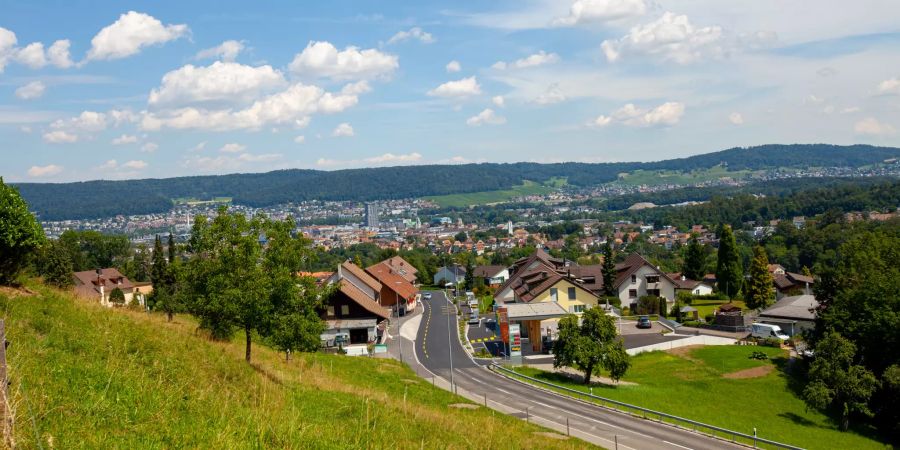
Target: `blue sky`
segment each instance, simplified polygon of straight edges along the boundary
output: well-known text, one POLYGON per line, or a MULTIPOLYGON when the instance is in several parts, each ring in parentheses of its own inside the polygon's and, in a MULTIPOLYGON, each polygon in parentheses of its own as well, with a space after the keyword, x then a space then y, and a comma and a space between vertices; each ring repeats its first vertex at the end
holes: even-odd
POLYGON ((97 179, 119 179, 262 171, 285 168, 333 169, 409 164, 533 161, 540 162, 661 160, 740 146, 801 142, 900 144, 900 2, 889 0, 834 1, 598 0, 520 0, 516 1, 396 2, 348 1, 318 2, 0 2, 0 175, 8 181, 52 182, 97 179))

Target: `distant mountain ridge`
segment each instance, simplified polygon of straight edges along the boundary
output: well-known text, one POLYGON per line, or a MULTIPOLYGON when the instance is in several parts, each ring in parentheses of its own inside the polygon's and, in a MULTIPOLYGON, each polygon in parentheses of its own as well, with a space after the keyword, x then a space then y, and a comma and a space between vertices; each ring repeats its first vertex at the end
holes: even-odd
POLYGON ((543 182, 555 177, 566 177, 570 185, 591 186, 615 180, 619 173, 641 169, 690 171, 726 164, 730 170, 755 170, 780 167, 858 167, 900 157, 900 148, 863 145, 841 146, 822 144, 794 144, 735 148, 683 158, 653 162, 593 163, 483 163, 479 164, 404 166, 326 171, 294 169, 260 173, 179 177, 175 178, 65 183, 16 183, 33 210, 44 220, 82 219, 124 215, 166 212, 175 198, 196 198, 231 197, 235 203, 258 207, 309 200, 362 201, 406 198, 508 189, 527 180, 543 182))

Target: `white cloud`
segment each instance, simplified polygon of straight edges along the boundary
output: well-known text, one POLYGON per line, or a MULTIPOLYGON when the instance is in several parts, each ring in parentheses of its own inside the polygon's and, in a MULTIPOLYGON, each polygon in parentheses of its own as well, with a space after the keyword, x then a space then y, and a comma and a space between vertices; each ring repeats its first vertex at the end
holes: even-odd
POLYGON ((858 134, 872 136, 881 136, 892 135, 896 133, 896 129, 889 124, 883 123, 872 117, 869 117, 857 122, 854 126, 854 131, 858 134))
POLYGON ((348 84, 344 86, 341 90, 342 95, 350 96, 354 96, 370 92, 371 88, 369 84, 366 80, 362 80, 357 82, 348 84))
POLYGON ((451 60, 445 67, 446 71, 449 73, 453 73, 460 72, 462 68, 461 69, 461 64, 457 61, 455 60, 451 60))
POLYGON ((69 40, 57 40, 51 45, 47 51, 47 57, 51 64, 59 68, 68 68, 74 65, 74 64, 70 56, 70 46, 71 44, 69 40))
POLYGON ((826 100, 813 94, 811 94, 804 98, 804 104, 814 105, 818 105, 824 103, 825 101, 826 100))
POLYGON ((123 163, 121 167, 127 169, 138 170, 146 168, 149 164, 144 161, 140 160, 131 160, 123 163))
POLYGON ((506 118, 501 116, 496 115, 495 111, 489 108, 485 109, 475 116, 468 118, 466 124, 470 126, 493 125, 500 125, 506 123, 506 118))
POLYGON ((239 153, 245 150, 246 146, 241 144, 235 143, 229 143, 222 146, 219 150, 220 152, 229 153, 239 153))
POLYGON ((243 153, 236 158, 240 161, 255 163, 262 162, 271 162, 276 161, 282 158, 284 156, 281 154, 277 154, 273 153, 269 154, 264 154, 256 155, 248 153, 243 153))
POLYGON ((329 78, 337 80, 382 78, 390 76, 399 66, 398 57, 375 49, 367 49, 361 50, 357 47, 349 46, 340 52, 332 43, 321 41, 310 41, 307 46, 302 52, 297 54, 289 65, 290 71, 299 76, 320 77, 329 78))
POLYGON ((668 126, 674 125, 678 123, 683 115, 685 108, 682 103, 674 102, 667 102, 649 110, 639 108, 630 103, 625 105, 608 116, 602 115, 592 121, 592 126, 604 127, 613 123, 618 123, 626 126, 635 127, 668 126))
POLYGON ((8 62, 15 54, 15 47, 17 43, 17 39, 15 33, 0 26, 0 74, 4 71, 5 67, 8 62))
POLYGON ((734 125, 741 125, 745 122, 744 121, 743 115, 737 112, 732 112, 728 117, 729 122, 733 124, 734 125))
POLYGON ((48 177, 56 175, 63 171, 63 167, 55 164, 51 164, 46 166, 32 166, 27 172, 28 176, 33 177, 48 177))
POLYGON ((292 141, 298 144, 302 144, 305 143, 306 138, 302 135, 297 135, 292 141))
POLYGON ((206 172, 236 171, 244 168, 249 164, 262 164, 267 167, 266 163, 271 163, 282 159, 284 155, 278 154, 268 154, 256 155, 244 153, 236 156, 231 155, 205 156, 196 155, 186 158, 182 162, 183 166, 193 171, 206 172))
POLYGON ((122 134, 122 135, 114 139, 110 142, 114 145, 121 145, 137 143, 138 141, 138 137, 133 135, 122 134))
POLYGON ((38 69, 43 67, 48 63, 45 56, 43 44, 39 42, 34 42, 17 51, 16 58, 17 61, 33 69, 38 69))
POLYGON ((361 159, 351 160, 340 160, 323 158, 319 158, 316 162, 316 166, 327 167, 355 167, 353 166, 393 165, 410 164, 422 161, 422 155, 416 152, 407 154, 399 154, 389 153, 361 159))
POLYGON ((416 39, 423 43, 428 44, 435 42, 434 38, 430 33, 426 32, 419 27, 414 27, 407 31, 401 31, 392 36, 387 42, 389 45, 405 41, 411 39, 416 39))
POLYGON ((540 105, 546 105, 559 103, 565 101, 567 98, 560 88, 558 83, 555 83, 549 86, 548 86, 547 90, 534 99, 533 102, 540 105))
POLYGON ((46 87, 43 82, 39 81, 32 81, 18 88, 15 92, 15 96, 20 99, 26 100, 40 98, 44 94, 46 87))
POLYGON ((33 131, 31 127, 29 126, 23 125, 19 128, 22 133, 29 134, 33 131))
POLYGON ((54 144, 73 143, 78 141, 78 136, 74 134, 61 130, 57 130, 55 131, 51 131, 43 134, 43 140, 48 143, 54 144))
POLYGON ((879 94, 900 94, 900 77, 897 77, 889 79, 880 82, 877 89, 879 94))
POLYGON ((349 123, 341 123, 333 130, 332 135, 334 137, 351 137, 355 135, 354 130, 349 123))
POLYGON ((501 108, 505 107, 505 100, 503 96, 494 96, 492 99, 492 103, 496 106, 501 108))
POLYGON ((586 23, 609 22, 644 15, 647 10, 647 6, 643 0, 577 0, 571 6, 568 16, 555 19, 552 24, 558 26, 569 26, 586 23))
POLYGON ((157 144, 152 142, 148 142, 141 146, 140 151, 146 153, 154 153, 157 149, 158 151, 159 145, 157 144))
POLYGON ((560 57, 555 53, 547 53, 542 50, 539 52, 509 63, 498 61, 491 67, 498 70, 513 69, 521 69, 556 63, 560 61, 560 57))
POLYGON ((195 59, 201 60, 204 59, 220 59, 223 61, 230 62, 234 61, 241 52, 245 49, 245 45, 241 42, 236 40, 226 40, 219 45, 214 47, 202 50, 195 55, 195 59))
POLYGON ((258 97, 261 92, 268 91, 282 86, 287 83, 280 72, 267 65, 254 67, 231 62, 217 61, 207 67, 196 67, 189 64, 165 74, 160 87, 152 90, 147 103, 154 106, 167 106, 211 102, 229 103, 250 101, 258 97))
POLYGON ((63 130, 83 132, 97 132, 105 130, 108 124, 106 114, 101 112, 89 111, 83 111, 79 116, 68 119, 59 119, 50 124, 51 128, 63 130))
POLYGON ((120 16, 113 24, 102 29, 91 40, 92 45, 87 55, 87 60, 110 60, 124 58, 138 53, 145 47, 161 44, 177 39, 190 33, 187 25, 165 25, 157 19, 147 14, 130 11, 120 16))
POLYGON ((431 96, 451 98, 456 97, 466 97, 481 94, 481 88, 477 81, 476 77, 473 76, 454 81, 450 81, 442 84, 436 88, 428 91, 428 95, 431 96))
POLYGON ((207 141, 203 141, 188 150, 190 152, 198 152, 204 150, 207 144, 207 141))
POLYGON ((713 26, 698 28, 692 25, 687 16, 666 12, 657 20, 647 24, 631 28, 628 34, 618 39, 602 41, 601 47, 608 61, 615 62, 628 55, 657 57, 663 61, 670 61, 680 64, 687 64, 708 57, 720 57, 727 53, 726 44, 723 38, 723 29, 718 26, 713 26))
POLYGON ((98 166, 97 167, 98 170, 113 170, 117 168, 118 164, 117 160, 113 159, 111 159, 98 166))

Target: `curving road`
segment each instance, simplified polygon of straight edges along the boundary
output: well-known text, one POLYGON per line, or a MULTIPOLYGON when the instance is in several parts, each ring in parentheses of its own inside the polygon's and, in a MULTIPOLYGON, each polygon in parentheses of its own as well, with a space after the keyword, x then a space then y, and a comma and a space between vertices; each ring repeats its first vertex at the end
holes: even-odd
POLYGON ((443 292, 433 290, 431 299, 422 299, 424 309, 415 342, 415 353, 419 363, 431 372, 447 380, 451 378, 450 367, 452 362, 454 383, 460 388, 478 397, 484 397, 490 406, 539 423, 556 425, 556 428, 570 426, 573 435, 610 449, 617 447, 624 450, 689 449, 736 449, 745 447, 684 430, 608 410, 505 378, 478 364, 467 355, 458 338, 455 309, 443 292))

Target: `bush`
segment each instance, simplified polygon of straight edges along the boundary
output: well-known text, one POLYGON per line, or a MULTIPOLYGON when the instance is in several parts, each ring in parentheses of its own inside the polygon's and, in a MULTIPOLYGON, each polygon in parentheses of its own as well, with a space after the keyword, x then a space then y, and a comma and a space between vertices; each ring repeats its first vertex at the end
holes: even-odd
POLYGON ((712 293, 714 294, 709 294, 692 296, 693 299, 698 300, 730 300, 724 293, 712 293))
POLYGON ((695 297, 689 292, 685 291, 679 291, 676 296, 677 301, 681 303, 686 305, 690 305, 695 297))
POLYGON ((617 308, 621 307, 621 299, 616 296, 601 296, 598 301, 598 305, 606 305, 607 301, 612 306, 617 308))
POLYGON ((626 306, 622 308, 621 312, 622 316, 628 316, 631 314, 631 310, 630 309, 628 306, 626 306))
POLYGON ((704 316, 705 321, 708 323, 714 323, 715 321, 715 314, 708 314, 704 316))
POLYGON ((666 316, 667 310, 668 310, 667 305, 667 301, 664 297, 659 297, 657 311, 660 316, 666 316))
POLYGON ((782 340, 777 338, 772 337, 768 337, 770 338, 766 338, 763 342, 763 345, 773 347, 780 348, 783 342, 782 340))
POLYGON ((118 306, 124 305, 125 301, 125 297, 124 293, 121 289, 117 287, 112 290, 109 295, 109 301, 114 304, 118 306))
POLYGON ((639 298, 637 305, 637 315, 644 315, 657 314, 660 312, 659 308, 661 299, 664 303, 664 299, 654 296, 644 296, 639 298))
POLYGON ((750 359, 761 360, 768 360, 768 356, 764 352, 758 351, 754 351, 749 357, 750 359))
POLYGON ((686 321, 682 323, 683 326, 694 327, 699 327, 703 325, 703 323, 699 321, 693 320, 689 321, 686 321))

